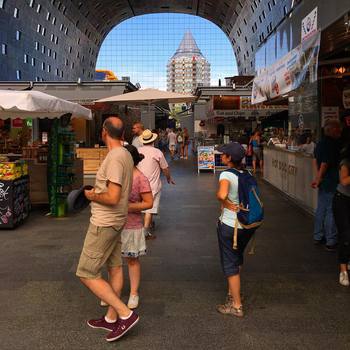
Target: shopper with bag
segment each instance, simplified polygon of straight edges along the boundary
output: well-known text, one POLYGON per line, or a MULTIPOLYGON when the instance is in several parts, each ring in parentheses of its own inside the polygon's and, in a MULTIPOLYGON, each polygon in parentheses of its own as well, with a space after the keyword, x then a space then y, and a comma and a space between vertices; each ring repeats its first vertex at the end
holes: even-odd
POLYGON ((241 286, 240 276, 243 263, 243 257, 245 248, 254 234, 257 227, 261 225, 263 218, 263 208, 262 203, 259 197, 259 190, 255 178, 247 171, 242 169, 242 160, 245 155, 245 150, 239 143, 234 142, 224 145, 220 150, 222 153, 222 163, 228 166, 227 170, 221 173, 219 180, 219 187, 217 193, 217 197, 222 207, 222 211, 217 228, 218 239, 222 269, 228 282, 228 293, 225 303, 217 306, 217 311, 224 314, 240 317, 244 316, 240 290, 241 286))

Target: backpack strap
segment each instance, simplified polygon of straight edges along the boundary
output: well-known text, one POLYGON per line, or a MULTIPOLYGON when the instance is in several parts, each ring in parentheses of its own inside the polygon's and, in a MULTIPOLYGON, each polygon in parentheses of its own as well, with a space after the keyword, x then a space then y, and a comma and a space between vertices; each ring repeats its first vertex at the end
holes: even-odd
POLYGON ((239 249, 237 248, 238 242, 238 226, 239 222, 237 217, 236 217, 234 230, 233 241, 233 249, 235 250, 239 249))

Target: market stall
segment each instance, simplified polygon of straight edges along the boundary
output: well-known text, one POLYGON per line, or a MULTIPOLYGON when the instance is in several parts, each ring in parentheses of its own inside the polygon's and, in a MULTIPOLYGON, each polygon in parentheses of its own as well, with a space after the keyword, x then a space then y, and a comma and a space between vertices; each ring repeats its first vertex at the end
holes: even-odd
POLYGON ((6 141, 2 149, 3 155, 0 162, 0 169, 2 169, 2 181, 13 181, 9 183, 2 182, 2 187, 8 189, 0 199, 0 211, 4 203, 9 209, 13 204, 13 211, 6 210, 5 216, 12 212, 22 219, 7 222, 0 227, 16 226, 27 215, 29 204, 29 193, 34 203, 49 202, 51 215, 60 216, 65 215, 65 198, 76 182, 77 177, 77 169, 80 169, 80 175, 82 184, 82 168, 75 159, 75 144, 74 135, 69 126, 70 117, 76 117, 91 119, 91 111, 79 105, 36 91, 20 91, 0 90, 0 119, 5 120, 7 124, 13 120, 26 120, 21 129, 17 134, 22 136, 17 137, 18 147, 15 154, 6 149, 6 141), (30 121, 38 118, 50 119, 50 134, 43 134, 40 141, 27 136, 31 134, 30 121), (36 196, 36 192, 40 192, 40 196, 36 196), (22 215, 18 208, 22 208, 22 215), (16 200, 22 197, 21 201, 16 200))
POLYGON ((264 180, 268 182, 278 189, 280 190, 302 207, 310 212, 314 212, 317 202, 317 191, 311 188, 311 184, 313 180, 313 156, 303 152, 298 152, 289 150, 285 148, 273 146, 266 146, 264 149, 264 180))

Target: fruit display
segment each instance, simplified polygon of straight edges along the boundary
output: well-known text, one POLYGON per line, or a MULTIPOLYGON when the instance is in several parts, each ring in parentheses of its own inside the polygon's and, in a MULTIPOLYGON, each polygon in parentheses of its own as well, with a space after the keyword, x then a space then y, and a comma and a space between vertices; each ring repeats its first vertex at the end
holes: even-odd
POLYGON ((28 164, 24 161, 9 162, 7 161, 0 161, 0 180, 14 180, 20 178, 20 177, 28 175, 28 164))

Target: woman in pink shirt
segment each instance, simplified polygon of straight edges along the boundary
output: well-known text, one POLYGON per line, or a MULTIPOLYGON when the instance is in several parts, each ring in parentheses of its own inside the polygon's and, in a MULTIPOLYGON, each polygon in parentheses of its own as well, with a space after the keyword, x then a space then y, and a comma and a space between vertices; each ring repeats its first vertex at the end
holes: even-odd
POLYGON ((133 181, 132 189, 129 197, 128 218, 121 235, 122 243, 122 257, 127 258, 130 282, 130 294, 128 304, 128 306, 131 310, 137 308, 139 301, 138 289, 139 289, 141 274, 141 269, 139 257, 146 254, 146 249, 145 236, 143 232, 143 221, 141 211, 152 208, 153 206, 153 196, 149 181, 145 175, 139 170, 136 167, 140 161, 145 157, 138 152, 137 148, 131 145, 126 145, 125 147, 131 154, 134 162, 133 181))

